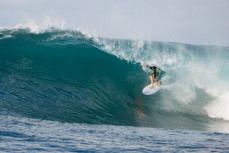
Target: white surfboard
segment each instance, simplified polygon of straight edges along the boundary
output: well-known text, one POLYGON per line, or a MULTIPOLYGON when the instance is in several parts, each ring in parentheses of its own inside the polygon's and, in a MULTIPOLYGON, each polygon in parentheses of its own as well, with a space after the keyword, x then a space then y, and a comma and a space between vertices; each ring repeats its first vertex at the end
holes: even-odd
POLYGON ((147 85, 143 90, 142 93, 145 95, 151 95, 155 93, 160 90, 161 86, 160 88, 160 84, 159 86, 155 83, 154 82, 154 86, 155 87, 151 88, 151 84, 147 85))

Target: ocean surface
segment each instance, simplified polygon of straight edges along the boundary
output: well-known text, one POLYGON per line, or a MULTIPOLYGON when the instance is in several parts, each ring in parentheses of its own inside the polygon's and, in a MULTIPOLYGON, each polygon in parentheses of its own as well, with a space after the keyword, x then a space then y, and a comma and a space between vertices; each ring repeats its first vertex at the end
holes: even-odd
POLYGON ((160 42, 140 40, 128 40, 93 37, 82 32, 74 30, 63 30, 51 28, 38 32, 33 32, 28 28, 0 29, 0 150, 4 152, 119 152, 127 151, 134 152, 229 152, 229 47, 193 45, 169 42, 160 42), (159 66, 163 71, 161 78, 163 85, 160 91, 150 96, 142 95, 142 89, 150 83, 149 78, 150 71, 145 68, 146 64, 159 66))

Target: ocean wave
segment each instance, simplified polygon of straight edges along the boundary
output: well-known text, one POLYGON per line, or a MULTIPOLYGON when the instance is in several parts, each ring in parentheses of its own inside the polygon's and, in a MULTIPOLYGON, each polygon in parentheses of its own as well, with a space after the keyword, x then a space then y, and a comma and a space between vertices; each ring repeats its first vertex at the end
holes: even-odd
POLYGON ((0 33, 0 87, 1 85, 0 93, 1 97, 0 102, 2 113, 18 114, 22 116, 67 122, 108 124, 127 125, 163 127, 197 128, 216 120, 210 118, 216 118, 229 120, 228 116, 229 109, 227 102, 229 98, 227 93, 229 88, 228 73, 229 65, 228 61, 229 55, 229 47, 197 46, 165 42, 152 42, 140 40, 127 40, 107 39, 88 35, 79 31, 50 28, 42 32, 37 33, 25 28, 15 28, 14 30, 10 29, 3 29, 0 33), (149 73, 144 71, 143 66, 146 64, 153 64, 158 66, 165 71, 162 80, 164 87, 157 94, 150 96, 145 96, 141 94, 141 89, 149 83, 149 73))

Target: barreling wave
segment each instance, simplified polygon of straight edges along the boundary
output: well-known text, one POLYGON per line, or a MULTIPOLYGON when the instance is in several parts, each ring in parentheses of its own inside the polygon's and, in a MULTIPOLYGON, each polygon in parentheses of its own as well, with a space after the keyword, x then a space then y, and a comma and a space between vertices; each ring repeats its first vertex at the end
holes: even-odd
POLYGON ((229 70, 229 47, 196 46, 184 44, 156 42, 127 40, 120 40, 90 37, 78 31, 66 30, 50 29, 40 33, 34 33, 24 27, 23 29, 5 29, 0 31, 0 105, 2 114, 14 114, 22 116, 67 122, 125 125, 147 126, 173 128, 173 127, 184 128, 192 128, 197 129, 206 128, 205 124, 212 122, 228 122, 226 121, 211 119, 214 118, 229 120, 229 90, 229 82, 228 78, 229 70), (165 72, 162 79, 164 86, 159 92, 151 96, 144 96, 141 92, 143 87, 149 84, 149 73, 142 66, 145 64, 152 64, 157 65, 162 68, 165 72))

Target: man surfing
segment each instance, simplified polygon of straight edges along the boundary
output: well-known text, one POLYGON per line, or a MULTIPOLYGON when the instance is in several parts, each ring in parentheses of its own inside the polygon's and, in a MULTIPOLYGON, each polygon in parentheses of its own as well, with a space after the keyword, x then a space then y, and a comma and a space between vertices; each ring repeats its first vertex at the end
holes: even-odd
POLYGON ((156 66, 152 66, 146 65, 146 67, 152 70, 152 73, 150 75, 151 86, 150 87, 151 89, 154 88, 154 84, 155 82, 158 87, 161 83, 158 78, 158 76, 161 70, 160 68, 156 66))

